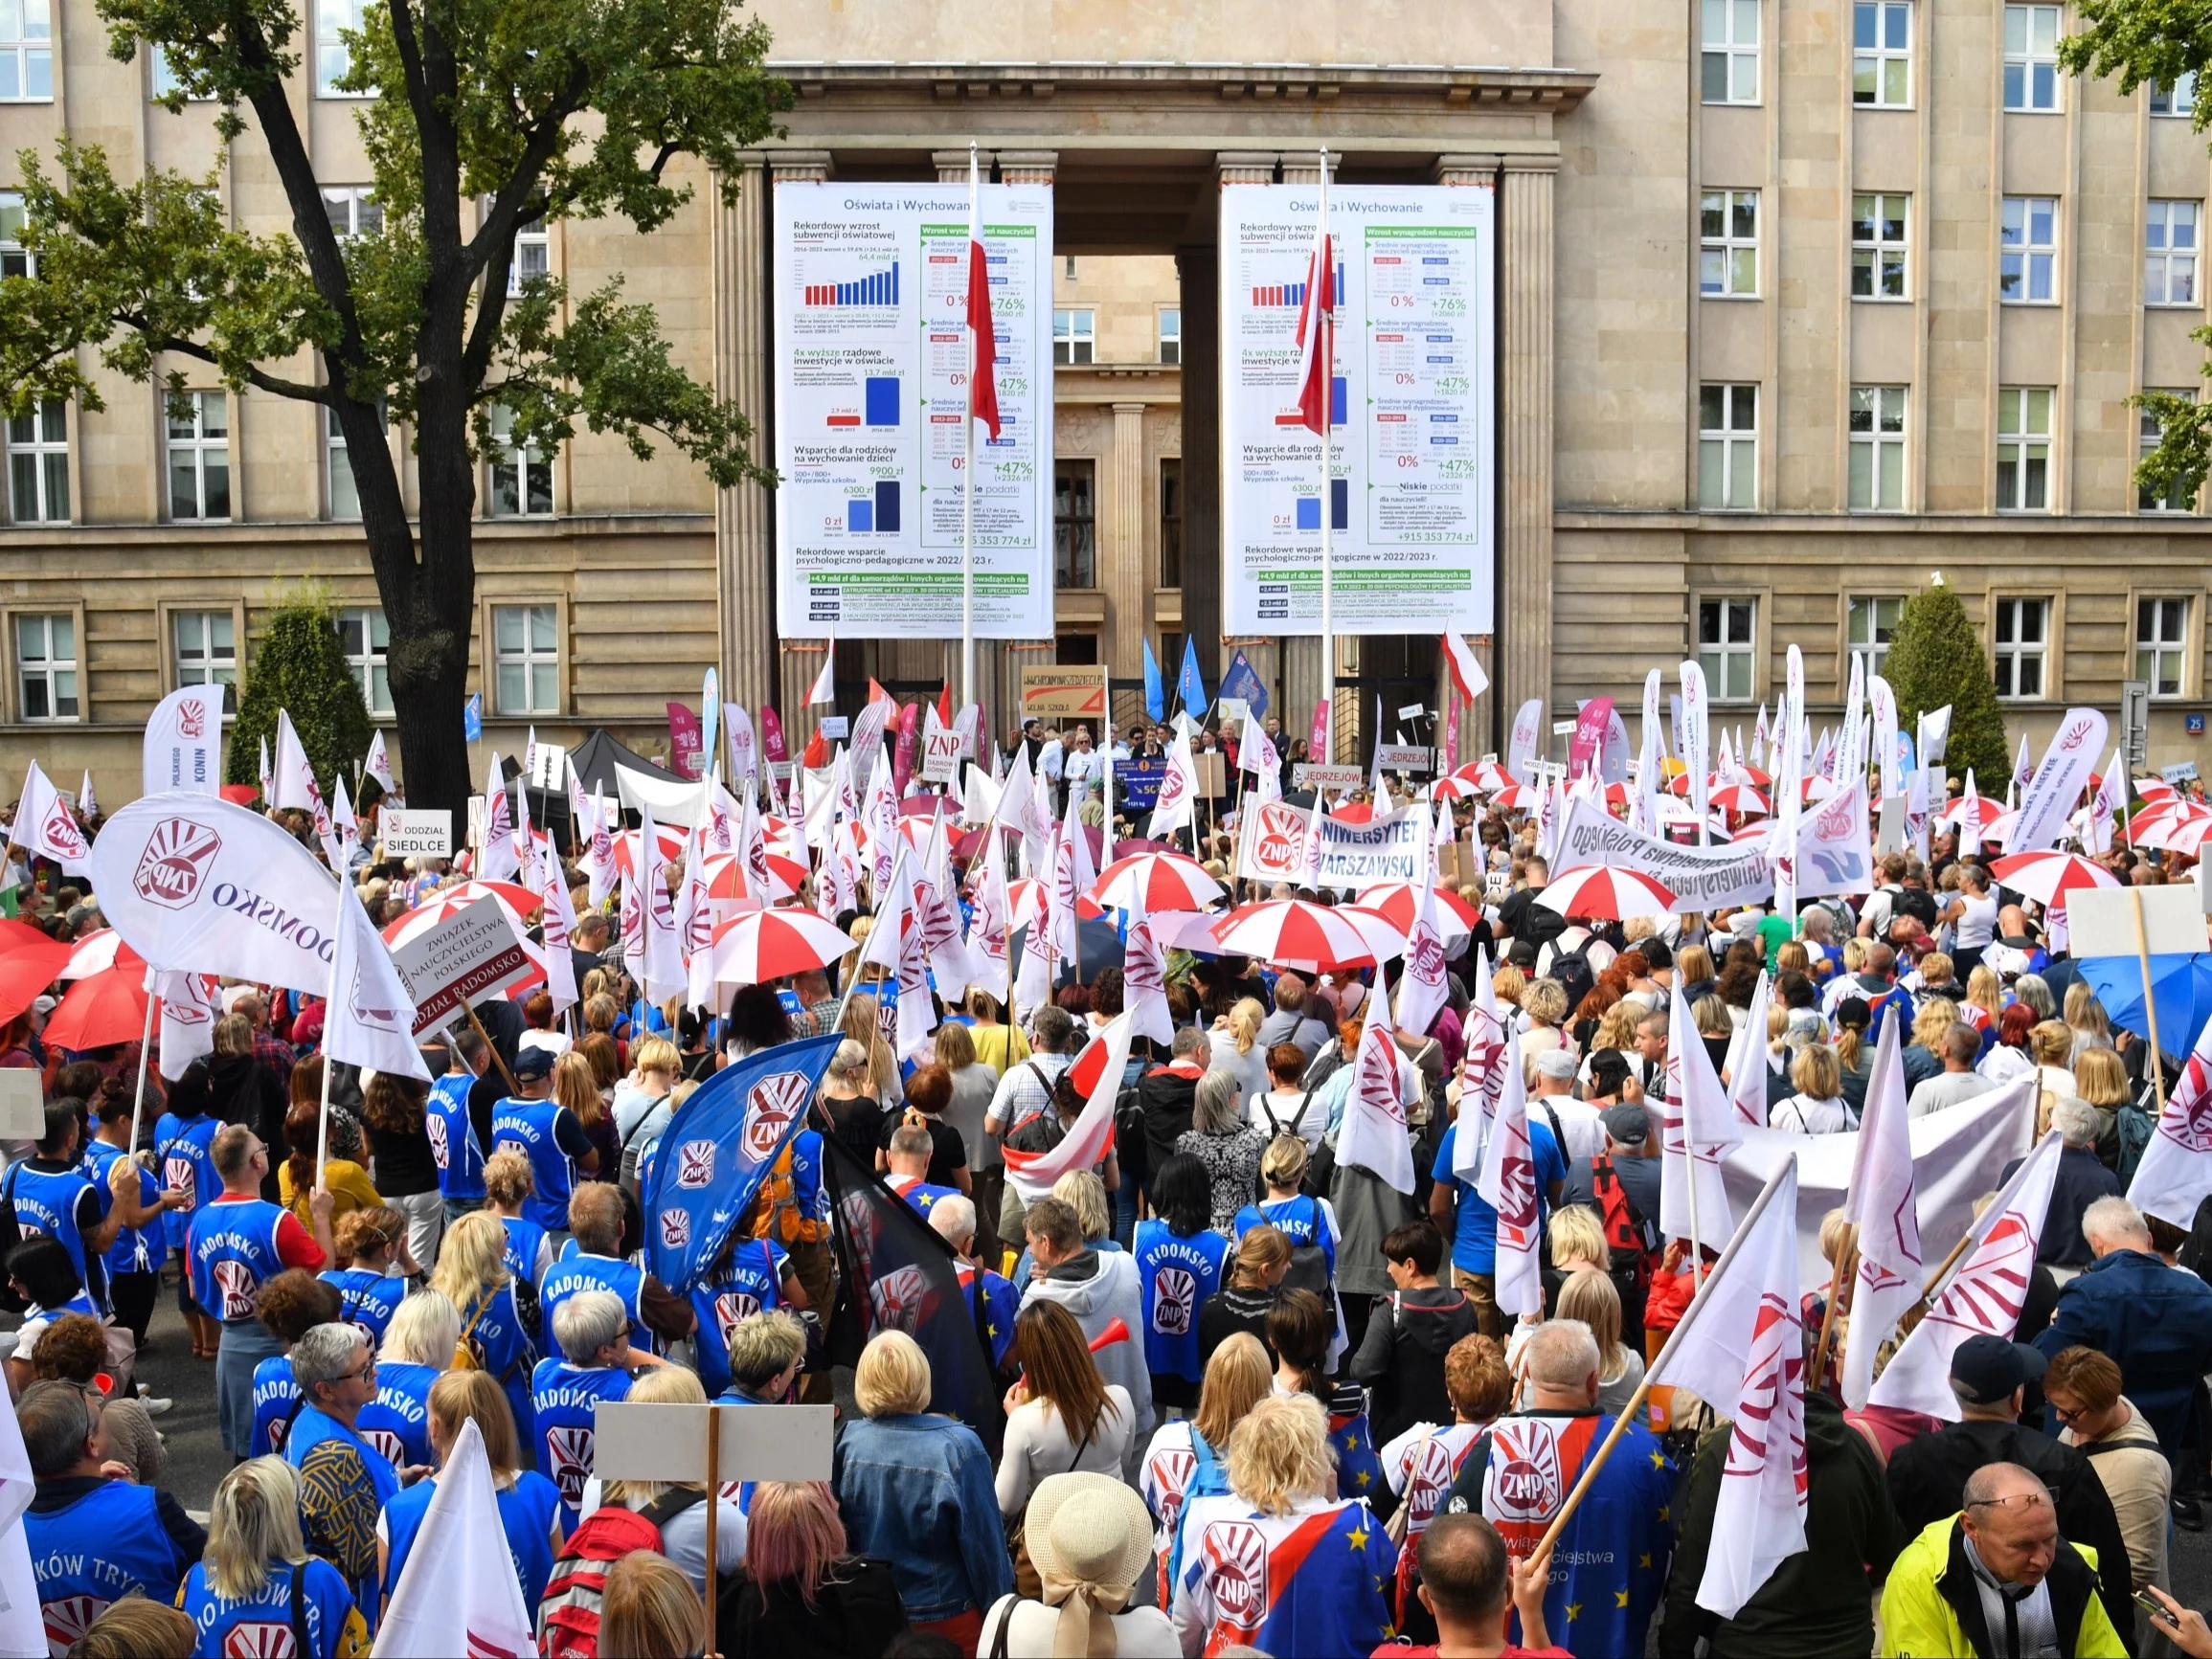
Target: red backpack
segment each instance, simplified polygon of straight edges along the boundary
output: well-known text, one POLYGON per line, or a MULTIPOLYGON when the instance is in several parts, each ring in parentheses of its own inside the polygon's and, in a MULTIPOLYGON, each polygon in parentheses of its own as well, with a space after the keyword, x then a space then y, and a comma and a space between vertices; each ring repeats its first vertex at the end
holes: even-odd
POLYGON ((568 1536, 558 1553, 537 1610, 537 1642, 543 1659, 597 1659, 606 1575, 616 1561, 637 1550, 665 1555, 662 1528, 678 1513, 706 1499, 703 1491, 688 1487, 667 1490, 640 1512, 603 1503, 568 1536))

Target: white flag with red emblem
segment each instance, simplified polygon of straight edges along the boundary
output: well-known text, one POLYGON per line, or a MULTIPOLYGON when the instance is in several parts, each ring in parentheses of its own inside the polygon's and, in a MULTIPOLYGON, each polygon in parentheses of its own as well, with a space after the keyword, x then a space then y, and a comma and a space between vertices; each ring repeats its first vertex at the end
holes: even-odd
POLYGON ((1729 1100, 1740 1121, 1764 1127, 1768 1120, 1768 1074, 1770 1066, 1767 1029, 1770 990, 1770 975, 1762 967, 1744 1022, 1732 1038, 1728 1059, 1727 1087, 1729 1100))
POLYGON ((966 941, 971 969, 971 984, 1004 1004, 1008 986, 1009 910, 1003 852, 995 832, 987 836, 978 856, 966 941))
POLYGON ((890 877, 880 891, 873 924, 859 956, 855 972, 874 964, 891 972, 892 980, 874 987, 878 998, 895 999, 897 1052, 902 1059, 912 1058, 926 1047, 937 1023, 921 930, 913 899, 914 878, 904 838, 900 836, 890 877))
POLYGON ((1093 1169, 1114 1150, 1115 1106, 1126 1068, 1133 1037, 1132 1015, 1126 1009, 1095 1034, 1066 1073, 1071 1086, 1086 1103, 1059 1144, 1047 1152, 1027 1153, 1005 1147, 1006 1178, 1027 1204, 1049 1196, 1055 1181, 1070 1171, 1093 1169))
POLYGON ((911 891, 921 945, 938 996, 949 1005, 960 998, 977 975, 952 898, 958 891, 952 869, 946 819, 941 806, 933 820, 931 834, 911 891))
POLYGON ((1502 1094, 1492 1121, 1476 1185, 1477 1194, 1496 1211, 1495 1295, 1501 1312, 1514 1315, 1541 1315, 1544 1298, 1541 1274, 1542 1215, 1534 1166, 1517 1036, 1509 1042, 1504 1058, 1502 1094))
POLYGON ((675 909, 677 930, 687 976, 687 1007, 712 1010, 718 1003, 713 966, 712 937, 716 919, 714 903, 709 896, 701 825, 694 823, 688 830, 683 855, 683 874, 675 909))
POLYGON ((2143 1154, 2128 1192, 2128 1200, 2140 1210, 2187 1230, 2205 1196, 2212 1195, 2212 1021, 2200 1036, 2143 1154))
POLYGON ((1899 1031, 1903 1021, 1894 1018, 1884 1020, 1865 1096, 1854 1163, 1845 1201, 1845 1220, 1857 1225, 1857 1260, 1841 1369, 1841 1387, 1846 1405, 1862 1409, 1873 1384, 1876 1351, 1925 1287, 1925 1270, 1917 1216, 1917 1197, 1899 1031))
POLYGON ((1339 1164, 1366 1168, 1396 1191, 1409 1195, 1414 1188, 1413 1159, 1405 1112, 1399 1054, 1386 995, 1379 989, 1366 999, 1367 1018, 1354 1062, 1354 1078, 1346 1097, 1337 1154, 1339 1164))
POLYGON ((676 913, 675 899, 668 889, 666 862, 661 851, 656 825, 649 809, 643 812, 637 863, 640 872, 639 898, 643 925, 642 966, 638 975, 649 999, 657 1003, 686 993, 689 984, 683 958, 683 940, 676 913))
POLYGON ((375 778, 387 795, 395 793, 397 787, 391 770, 384 736, 380 729, 373 733, 364 765, 365 775, 375 778))
POLYGON ((520 863, 513 833, 513 819, 503 769, 496 751, 488 759, 483 841, 474 874, 483 881, 514 880, 520 874, 520 863))
POLYGON ((195 973, 166 971, 155 974, 155 992, 161 1000, 159 1068, 163 1078, 175 1082, 192 1062, 213 1053, 213 1027, 220 1012, 216 1003, 217 981, 214 975, 195 973))
POLYGON ((1801 1312, 1796 1230, 1796 1158, 1791 1154, 1768 1182, 1650 1372, 1652 1384, 1691 1390, 1729 1422, 1727 1450, 1704 1574, 1695 1597, 1698 1605, 1730 1619, 1787 1558, 1804 1551, 1808 1473, 1804 1420, 1805 1332, 1801 1312))
POLYGON ((1925 1317, 1900 1346, 1868 1395, 1870 1404, 1915 1410, 1953 1422, 1960 1418, 1959 1404, 1949 1384, 1950 1362, 1956 1349, 1969 1337, 1986 1334, 2013 1341, 2032 1278, 2063 1144, 2056 1130, 2047 1133, 1972 1228, 1963 1263, 1935 1298, 1925 1317))
POLYGON ((316 813, 323 811, 323 798, 307 756, 286 711, 279 709, 273 763, 273 797, 268 804, 280 810, 294 809, 316 813))
POLYGON ((53 859, 70 875, 88 874, 89 845, 67 803, 34 759, 30 766, 11 828, 10 841, 35 855, 53 859))
POLYGON ((589 903, 598 907, 616 889, 619 871, 614 846, 614 832, 610 824, 608 812, 602 792, 594 794, 584 818, 588 842, 586 866, 589 903))
POLYGON ((1478 1179, 1490 1125, 1502 1096, 1509 1038, 1496 1000, 1486 948, 1478 946, 1474 973, 1474 989, 1463 1028, 1464 1047, 1458 1081, 1459 1091, 1454 1131, 1453 1172, 1456 1177, 1471 1185, 1478 1179))
POLYGON ((1238 763, 1240 772, 1253 773, 1256 780, 1251 798, 1262 802, 1280 797, 1280 760, 1277 750, 1248 705, 1240 738, 1238 763))
POLYGON ((1435 897, 1433 870, 1425 869, 1414 909, 1400 986, 1396 1019, 1403 1030, 1425 1036, 1450 998, 1438 902, 1435 897))
POLYGON ((1162 776, 1154 810, 1145 834, 1151 839, 1162 840, 1191 824, 1198 781, 1188 729, 1186 725, 1180 729, 1167 754, 1167 765, 1162 776))
POLYGON ((466 1420, 445 1462, 377 1632, 371 1659, 433 1654, 466 1655, 473 1659, 510 1659, 536 1652, 531 1612, 523 1596, 506 1538, 491 1472, 477 1424, 466 1420))
POLYGON ((879 905, 900 849, 905 843, 899 828, 899 813, 890 766, 876 766, 869 780, 862 822, 868 836, 869 870, 873 893, 879 905))
POLYGON ((559 859, 550 845, 540 849, 536 863, 540 893, 544 899, 542 938, 548 977, 548 990, 553 1001, 556 1013, 574 1005, 579 999, 570 941, 577 921, 559 859))
POLYGON ((1124 1006, 1130 1017, 1133 1033, 1170 1045, 1175 1026, 1164 988, 1165 955, 1152 934, 1140 885, 1127 915, 1123 971, 1124 1006))
POLYGON ((385 944, 371 922, 351 884, 341 881, 324 1050, 331 1060, 431 1080, 413 1035, 417 1008, 385 944))
POLYGON ((1722 1174, 1722 1158, 1741 1143, 1740 1125, 1691 1016, 1679 980, 1671 992, 1672 1006, 1665 1071, 1666 1099, 1657 1105, 1661 1133, 1661 1231, 1669 1238, 1694 1239, 1704 1247, 1727 1239, 1735 1226, 1722 1174))

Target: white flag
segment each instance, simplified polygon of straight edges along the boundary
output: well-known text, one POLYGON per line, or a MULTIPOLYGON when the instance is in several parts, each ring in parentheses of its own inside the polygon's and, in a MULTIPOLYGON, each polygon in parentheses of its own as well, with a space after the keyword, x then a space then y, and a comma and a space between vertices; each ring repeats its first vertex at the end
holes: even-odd
POLYGON ((417 1008, 385 945, 369 919, 351 884, 340 881, 334 958, 329 980, 330 991, 324 1047, 329 1059, 377 1070, 399 1072, 427 1082, 431 1079, 413 1036, 417 1008))
POLYGON ((1541 1274, 1542 1211, 1534 1166, 1517 1035, 1508 1042, 1502 1079, 1502 1094, 1493 1119, 1476 1184, 1477 1194, 1496 1211, 1495 1295, 1499 1309, 1509 1315, 1541 1315, 1544 1298, 1541 1274))
POLYGON ((2172 1092, 2154 1133, 2144 1150, 2128 1193, 2129 1201, 2144 1212, 2186 1230, 2192 1225, 2199 1206, 2212 1189, 2212 1022, 2207 1022, 2172 1092))
POLYGON ((307 756, 286 711, 280 708, 278 716, 273 771, 274 798, 268 803, 279 810, 293 809, 321 814, 324 803, 307 756))
POLYGON ((223 686, 196 684, 183 686, 163 699, 147 721, 142 759, 142 794, 150 795, 181 790, 216 796, 221 784, 220 752, 222 738, 221 717, 223 686))
POLYGON ((677 934, 685 963, 687 1007, 712 1011, 720 998, 715 986, 712 944, 715 922, 714 902, 709 897, 701 825, 694 823, 688 832, 684 851, 681 888, 673 907, 677 934))
POLYGON ((192 1063, 212 1053, 214 1025, 220 1013, 217 1003, 217 981, 214 975, 188 972, 163 971, 155 974, 155 993, 161 999, 159 1068, 163 1078, 174 1082, 192 1063))
POLYGON ((1709 1246, 1727 1238, 1735 1226, 1720 1166, 1726 1155, 1741 1144, 1738 1121, 1695 1025, 1678 979, 1671 992, 1671 1018, 1665 1073, 1667 1099, 1659 1106, 1661 1139, 1661 1231, 1670 1238, 1693 1238, 1693 1184, 1694 1180, 1694 1235, 1700 1246, 1709 1246))
POLYGON ((42 1657, 52 1651, 22 1517, 34 1494, 34 1480, 13 1404, 0 1401, 0 1655, 42 1657))
POLYGON ((1459 1076, 1460 1090, 1454 1131, 1453 1174, 1471 1186, 1478 1179, 1490 1125, 1503 1092, 1508 1055, 1508 1035, 1496 1000, 1486 948, 1477 947, 1474 988, 1463 1028, 1464 1048, 1459 1076))
POLYGON ((632 980, 642 982, 643 974, 645 925, 642 884, 627 870, 619 875, 618 935, 624 970, 632 980))
POLYGON ((872 927, 856 962, 855 973, 873 964, 888 970, 892 980, 875 987, 878 998, 895 999, 897 1041, 895 1045, 902 1058, 910 1058, 925 1047, 936 1023, 919 928, 914 917, 913 876, 904 841, 901 837, 890 876, 880 892, 872 927))
MULTIPOLYGON (((1970 1335, 1988 1334, 2014 1341, 2033 1273, 2063 1144, 2057 1131, 2048 1132, 1972 1228, 1965 1260, 1935 1299, 1925 1317, 1900 1346, 1868 1395, 1870 1404, 1915 1410, 1955 1422, 1961 1411, 1948 1381, 1952 1355, 1970 1335)), ((2031 1076, 2011 1087, 2032 1088, 2036 1080, 2031 1076)))
POLYGON ((752 718, 742 704, 728 702, 723 705, 725 738, 731 760, 731 776, 741 782, 756 776, 758 769, 758 746, 752 718))
POLYGON ((395 792, 396 784, 391 770, 383 732, 379 729, 373 733, 364 767, 365 775, 375 778, 388 795, 395 792))
POLYGON ((520 873, 520 862, 513 834, 513 819, 503 769, 496 751, 489 756, 486 781, 485 825, 475 874, 478 879, 487 881, 515 879, 520 873))
POLYGON ((1168 752, 1166 769, 1162 776, 1155 805, 1146 833, 1150 839, 1164 840, 1192 823, 1197 782, 1194 757, 1186 726, 1180 729, 1168 752))
POLYGON ((1800 1309, 1796 1230, 1796 1159, 1791 1154, 1766 1185, 1651 1371, 1653 1385, 1690 1389, 1730 1421, 1727 1450, 1704 1575, 1695 1597, 1698 1605, 1729 1619, 1754 1595, 1783 1559, 1806 1550, 1805 1519, 1808 1481, 1804 1420, 1804 1329, 1800 1309))
POLYGON ((260 740, 259 769, 258 773, 260 798, 263 807, 273 806, 274 781, 268 740, 264 737, 260 740))
POLYGON ((341 773, 334 778, 334 797, 331 809, 331 818, 337 835, 340 857, 332 865, 342 876, 350 863, 351 851, 359 844, 361 839, 359 822, 341 773))
POLYGON ((1280 760, 1274 744, 1267 736, 1260 722, 1248 706, 1244 719, 1239 756, 1239 772, 1253 773, 1256 780, 1253 793, 1253 799, 1263 802, 1278 798, 1280 795, 1280 760))
POLYGON ((1958 855, 1964 859, 1978 856, 1981 843, 1980 836, 1981 818, 1979 808, 1980 803, 1974 769, 1970 767, 1967 772, 1962 797, 1953 818, 1958 855))
POLYGON ((868 788, 863 821, 868 837, 869 872, 873 893, 879 906, 904 840, 900 832, 898 808, 890 766, 879 766, 874 770, 868 788))
MULTIPOLYGON (((1009 913, 1003 849, 995 831, 987 835, 978 855, 980 868, 975 876, 966 941, 971 966, 971 983, 1004 1005, 1008 988, 1009 913)), ((1134 952, 1127 971, 1134 979, 1134 952)))
POLYGON ((1087 1103, 1058 1145, 1042 1153, 1027 1153, 1005 1147, 1006 1179, 1027 1204, 1049 1195, 1059 1177, 1073 1170, 1088 1170, 1099 1163, 1113 1147, 1115 1110, 1132 1043, 1133 1019, 1126 1009, 1095 1034, 1065 1073, 1071 1086, 1087 1103))
POLYGON ((952 870, 946 818, 941 807, 933 817, 932 832, 911 892, 921 950, 927 960, 937 993, 948 1005, 955 1004, 977 976, 954 903, 958 888, 952 870))
POLYGON ((2110 852, 2112 842, 2112 819, 2126 802, 2128 779, 2122 753, 2115 748, 2110 761, 2099 781, 2088 812, 2087 850, 2093 856, 2102 856, 2110 852))
POLYGON ((2105 715, 2092 707, 2068 708, 2043 758, 2025 783, 2018 818, 2005 844, 2016 853, 2048 848, 2064 835, 2067 818, 2086 789, 2097 750, 2102 747, 2110 729, 2105 715))
POLYGON ((1165 969, 1164 954, 1152 934, 1140 886, 1136 904, 1129 909, 1124 951, 1124 1002, 1134 1035, 1146 1037, 1164 1045, 1173 1042, 1173 1017, 1164 989, 1165 969))
POLYGON ((1918 723, 1917 758, 1923 768, 1940 769, 1946 757, 1952 706, 1947 705, 1939 708, 1924 713, 1918 723))
POLYGON ((558 859, 550 845, 542 850, 536 863, 543 900, 543 946, 548 976, 548 989, 557 1014, 579 1000, 570 942, 577 920, 558 859))
POLYGON ((1366 1000, 1367 1019, 1354 1061, 1354 1080, 1346 1096, 1337 1153, 1339 1164, 1366 1168, 1401 1194, 1414 1191, 1414 1171, 1401 1086, 1400 1058, 1386 996, 1379 990, 1366 1000))
POLYGON ((1404 975, 1400 980, 1397 1020, 1403 1029, 1425 1036, 1450 998, 1438 902, 1435 897, 1433 868, 1424 870, 1408 939, 1404 975))
POLYGON ((410 1659, 418 1654, 515 1655, 534 1653, 533 1612, 525 1603, 506 1538, 490 1469, 476 1423, 467 1421, 447 1458, 376 1634, 371 1659, 410 1659))
POLYGON ((834 666, 835 662, 835 641, 833 637, 826 641, 824 661, 803 701, 808 706, 835 703, 834 666))
MULTIPOLYGON (((1885 1020, 1866 1091, 1854 1165, 1844 1205, 1846 1220, 1856 1225, 1858 1257, 1841 1367, 1842 1394, 1847 1406, 1862 1409, 1873 1385, 1875 1352, 1919 1296, 1925 1284, 1907 1104, 1899 1036, 1902 1020, 1885 1020)), ((1841 1285, 1834 1285, 1830 1296, 1840 1294, 1841 1285)))
POLYGON ((587 817, 588 851, 586 865, 589 904, 599 906, 617 886, 619 869, 607 807, 602 793, 595 793, 587 817))
POLYGON ((1709 753, 1708 691, 1702 666, 1695 659, 1682 661, 1680 665, 1684 750, 1682 756, 1689 773, 1689 801, 1698 825, 1701 844, 1707 839, 1709 812, 1709 753))
POLYGON ((89 846, 67 802, 43 773, 35 760, 31 761, 10 831, 11 842, 59 863, 65 872, 73 875, 89 873, 89 846))
POLYGON ((1727 1060, 1727 1095, 1738 1118, 1747 1124, 1765 1125, 1768 1120, 1768 1088, 1769 1054, 1767 1031, 1770 992, 1770 974, 1762 967, 1744 1022, 1734 1035, 1727 1060))
POLYGON ((80 818, 88 819, 97 815, 98 811, 91 772, 87 769, 83 773, 77 806, 80 818))
POLYGON ((641 980, 649 1000, 659 1003, 686 993, 689 986, 683 960, 683 941, 666 878, 666 863, 660 846, 656 825, 649 809, 643 813, 637 864, 640 873, 639 899, 643 926, 641 980))

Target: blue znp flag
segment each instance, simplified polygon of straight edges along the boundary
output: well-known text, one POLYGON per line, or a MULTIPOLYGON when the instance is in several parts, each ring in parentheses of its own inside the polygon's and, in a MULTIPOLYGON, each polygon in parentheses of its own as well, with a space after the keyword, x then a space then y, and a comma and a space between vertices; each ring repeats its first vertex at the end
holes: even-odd
POLYGON ((818 1084, 842 1038, 834 1034, 763 1049, 711 1075, 676 1112, 663 1135, 643 1203, 648 1268, 673 1293, 684 1296, 704 1282, 767 1173, 791 1138, 802 1128, 818 1084))
POLYGON ((1148 638, 1142 640, 1142 661, 1145 706, 1148 718, 1156 722, 1163 720, 1165 712, 1165 688, 1162 673, 1148 638))
POLYGON ((1242 699, 1255 717, 1264 718, 1268 712, 1269 696, 1264 684, 1239 648, 1233 655, 1221 682, 1220 692, 1221 697, 1242 699))
POLYGON ((483 732, 481 693, 470 695, 464 706, 463 719, 465 740, 472 743, 481 740, 483 732))
POLYGON ((1194 717, 1202 717, 1209 703, 1204 687, 1193 639, 1186 636, 1185 653, 1178 684, 1178 694, 1185 711, 1194 717))

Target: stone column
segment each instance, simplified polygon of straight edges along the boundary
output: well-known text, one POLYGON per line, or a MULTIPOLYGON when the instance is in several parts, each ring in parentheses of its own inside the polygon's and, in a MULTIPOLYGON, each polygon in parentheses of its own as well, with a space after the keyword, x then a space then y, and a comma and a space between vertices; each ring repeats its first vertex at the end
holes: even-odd
POLYGON ((1501 240, 1503 255, 1497 349, 1500 368, 1502 460, 1498 485, 1502 525, 1501 572, 1496 600, 1498 630, 1493 693, 1509 714, 1530 696, 1552 702, 1553 331, 1554 327, 1554 183, 1557 156, 1509 155, 1503 159, 1501 240))
MULTIPOLYGON (((1471 641, 1478 660, 1492 682, 1492 688, 1460 713, 1459 752, 1462 761, 1478 758, 1491 747, 1493 709, 1501 695, 1497 684, 1500 672, 1500 654, 1495 635, 1471 641)), ((1433 169, 1435 184, 1496 190, 1501 158, 1486 154, 1448 154, 1438 157, 1433 169)), ((1440 675, 1435 694, 1440 711, 1451 694, 1448 670, 1440 675)), ((1497 624, 1501 625, 1506 609, 1506 595, 1495 595, 1497 624)), ((1501 327, 1494 338, 1494 349, 1503 350, 1503 331, 1501 327)), ((1501 478, 1494 486, 1503 498, 1506 482, 1501 478)), ((1485 449, 1483 462, 1489 464, 1492 455, 1485 449)), ((1496 219, 1502 231, 1502 213, 1496 219)))
POLYGON ((1149 630, 1149 598, 1154 579, 1146 547, 1145 513, 1147 499, 1143 420, 1147 406, 1141 402, 1113 403, 1113 434, 1108 488, 1103 505, 1107 535, 1100 550, 1106 596, 1103 658, 1113 677, 1128 679, 1141 674, 1140 641, 1149 630))

